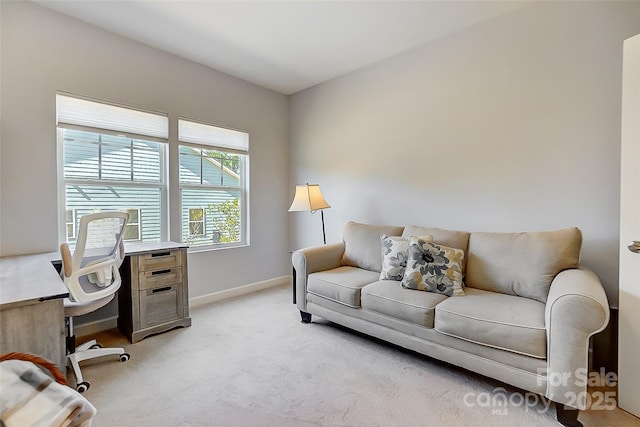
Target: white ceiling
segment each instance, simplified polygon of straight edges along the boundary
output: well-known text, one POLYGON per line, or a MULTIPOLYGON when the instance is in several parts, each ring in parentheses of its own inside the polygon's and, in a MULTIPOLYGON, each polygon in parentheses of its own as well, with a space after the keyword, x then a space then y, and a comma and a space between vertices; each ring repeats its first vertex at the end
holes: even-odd
POLYGON ((38 4, 153 47, 191 60, 285 94, 291 94, 447 35, 529 4, 534 0, 492 1, 488 0, 456 1, 338 1, 318 0, 276 1, 150 0, 107 1, 101 0, 35 0, 38 4))

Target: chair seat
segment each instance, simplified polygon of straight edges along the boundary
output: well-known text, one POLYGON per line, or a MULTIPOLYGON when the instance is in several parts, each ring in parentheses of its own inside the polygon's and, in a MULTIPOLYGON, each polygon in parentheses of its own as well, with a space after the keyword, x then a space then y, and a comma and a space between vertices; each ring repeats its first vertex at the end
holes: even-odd
POLYGON ((108 296, 94 301, 78 302, 72 301, 68 298, 64 298, 64 307, 65 317, 74 317, 79 316, 90 313, 108 304, 112 300, 114 299, 115 293, 108 296))

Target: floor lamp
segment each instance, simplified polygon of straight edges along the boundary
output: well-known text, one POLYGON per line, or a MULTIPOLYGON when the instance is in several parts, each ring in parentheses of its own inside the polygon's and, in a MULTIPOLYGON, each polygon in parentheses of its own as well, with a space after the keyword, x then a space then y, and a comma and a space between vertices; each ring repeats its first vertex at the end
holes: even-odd
POLYGON ((313 214, 319 210, 321 211, 323 238, 324 244, 326 244, 325 226, 324 221, 323 210, 331 207, 324 198, 320 190, 320 186, 317 184, 307 184, 303 185, 297 185, 294 199, 288 211, 290 212, 297 211, 309 211, 313 214))

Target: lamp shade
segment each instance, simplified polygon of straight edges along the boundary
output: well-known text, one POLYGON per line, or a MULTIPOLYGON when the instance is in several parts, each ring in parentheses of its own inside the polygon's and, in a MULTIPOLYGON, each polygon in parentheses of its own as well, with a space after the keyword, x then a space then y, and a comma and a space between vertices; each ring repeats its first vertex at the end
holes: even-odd
POLYGON ((322 209, 331 208, 324 198, 320 190, 320 186, 317 184, 306 184, 304 185, 297 185, 294 199, 289 209, 290 212, 295 211, 310 211, 314 212, 322 209))

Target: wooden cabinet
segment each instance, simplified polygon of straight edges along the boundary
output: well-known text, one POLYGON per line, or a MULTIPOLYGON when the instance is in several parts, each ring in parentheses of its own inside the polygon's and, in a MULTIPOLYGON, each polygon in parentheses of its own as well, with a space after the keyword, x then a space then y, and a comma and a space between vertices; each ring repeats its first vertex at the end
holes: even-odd
POLYGON ((139 251, 131 251, 127 247, 127 255, 121 269, 123 284, 119 292, 119 312, 118 325, 121 331, 134 343, 150 335, 164 332, 177 327, 186 327, 191 325, 188 302, 187 257, 187 248, 175 245, 167 244, 163 247, 145 250, 143 246, 139 251))

